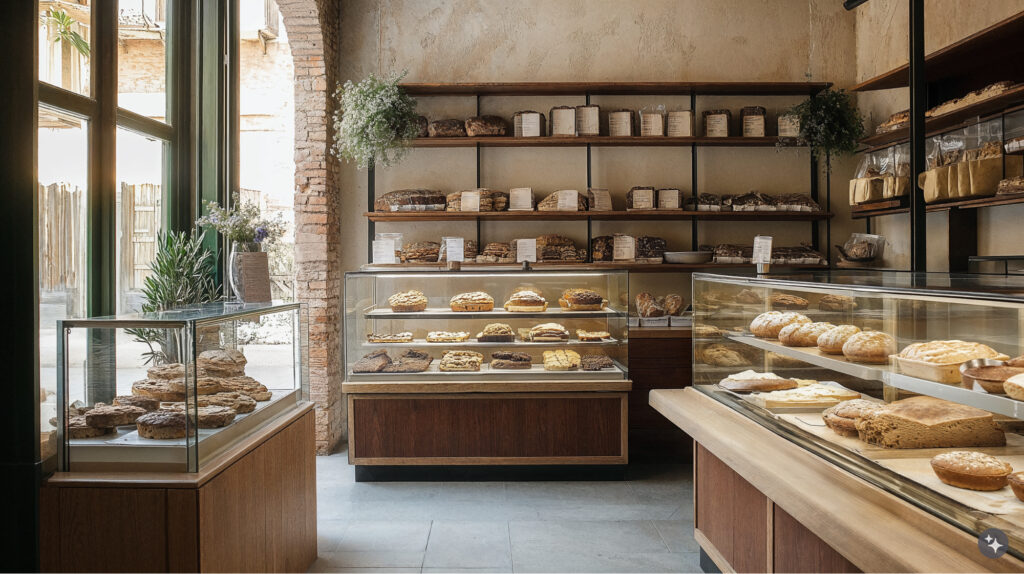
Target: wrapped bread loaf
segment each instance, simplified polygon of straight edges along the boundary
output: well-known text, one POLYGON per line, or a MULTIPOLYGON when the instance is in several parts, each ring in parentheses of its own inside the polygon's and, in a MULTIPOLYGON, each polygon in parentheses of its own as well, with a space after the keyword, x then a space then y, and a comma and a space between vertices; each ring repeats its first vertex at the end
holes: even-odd
POLYGON ((508 263, 515 262, 515 255, 510 244, 508 243, 493 242, 487 244, 482 252, 476 257, 477 263, 508 263))
POLYGON ((507 124, 504 119, 498 116, 488 115, 472 117, 467 119, 464 124, 466 134, 471 137, 480 136, 503 136, 507 134, 508 130, 507 124))
MULTIPOLYGON (((480 188, 473 190, 467 190, 480 192, 479 211, 483 212, 504 211, 508 210, 509 198, 508 193, 484 188, 480 188)), ((459 191, 446 195, 447 211, 461 211, 461 199, 463 191, 459 191)))
POLYGON ((431 242, 418 242, 405 245, 402 250, 401 261, 411 263, 434 263, 438 262, 440 250, 440 244, 437 242, 431 242))
POLYGON ((374 211, 444 211, 446 203, 446 197, 442 192, 428 189, 405 189, 388 192, 374 201, 374 211))
MULTIPOLYGON (((559 195, 563 189, 552 193, 539 202, 537 206, 537 211, 558 211, 559 195)), ((584 194, 577 193, 577 211, 586 211, 588 207, 588 203, 584 194)))
POLYGON ((657 207, 657 200, 655 188, 651 186, 633 186, 627 193, 627 209, 653 209, 657 207))
POLYGON ((428 126, 429 137, 462 137, 466 136, 465 125, 463 121, 454 119, 432 121, 428 126))
MULTIPOLYGON (((478 255, 478 245, 475 240, 465 239, 463 245, 464 256, 463 261, 475 261, 478 255)), ((447 260, 446 253, 442 252, 439 257, 439 262, 446 262, 447 260)))

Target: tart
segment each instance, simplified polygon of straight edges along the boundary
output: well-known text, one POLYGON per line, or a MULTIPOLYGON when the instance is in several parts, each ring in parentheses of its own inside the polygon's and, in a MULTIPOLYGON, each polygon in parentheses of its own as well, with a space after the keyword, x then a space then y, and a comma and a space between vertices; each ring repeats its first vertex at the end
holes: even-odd
POLYGON ((755 336, 763 338, 776 338, 782 329, 788 325, 794 323, 811 323, 811 319, 801 314, 793 312, 769 311, 756 316, 749 326, 750 330, 755 336))
POLYGON ((504 305, 505 310, 511 312, 544 312, 547 308, 547 303, 543 296, 533 290, 523 289, 515 292, 504 305))
POLYGON ((819 335, 816 344, 819 350, 824 353, 838 355, 843 355, 843 346, 848 339, 854 335, 861 332, 860 328, 853 325, 840 325, 832 328, 819 335))
POLYGON ((425 311, 427 307, 428 301, 427 297, 420 291, 416 290, 409 290, 392 295, 388 299, 388 303, 393 312, 414 312, 425 311))
POLYGON ((479 312, 492 311, 494 307, 494 299, 489 294, 480 291, 457 294, 450 299, 450 307, 452 311, 461 312, 479 312))
POLYGON ((560 306, 564 309, 575 311, 601 310, 604 305, 603 297, 595 291, 590 289, 577 288, 565 289, 558 301, 560 306))
POLYGON ((846 359, 857 362, 877 364, 887 363, 891 354, 895 352, 896 342, 892 336, 879 331, 862 331, 849 337, 843 345, 842 352, 846 359))
POLYGON ((973 451, 953 451, 940 454, 931 459, 931 467, 937 476, 943 483, 960 488, 973 490, 988 491, 1000 490, 1007 485, 1009 476, 1013 470, 1011 465, 991 455, 973 451))

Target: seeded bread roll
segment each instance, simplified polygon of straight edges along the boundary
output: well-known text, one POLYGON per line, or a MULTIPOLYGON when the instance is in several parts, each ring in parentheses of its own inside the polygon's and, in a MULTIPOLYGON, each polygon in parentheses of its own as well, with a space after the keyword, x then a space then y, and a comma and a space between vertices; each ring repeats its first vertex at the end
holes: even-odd
POLYGON ((788 325, 794 323, 811 323, 811 319, 801 314, 793 312, 769 311, 756 316, 749 326, 750 330, 755 336, 763 338, 777 338, 781 330, 788 325))
POLYGON ((1004 488, 1013 469, 1011 465, 991 455, 973 451, 954 451, 940 454, 932 458, 930 462, 932 469, 941 481, 952 486, 965 489, 984 491, 994 491, 1004 488))
POLYGON ((779 333, 778 337, 780 342, 785 346, 796 347, 813 347, 817 345, 818 337, 829 330, 836 327, 830 323, 824 322, 814 322, 812 323, 792 323, 783 328, 779 333))
POLYGON ((843 346, 850 337, 862 331, 854 325, 838 325, 826 331, 819 336, 816 342, 818 349, 823 352, 829 354, 839 355, 843 354, 843 346))

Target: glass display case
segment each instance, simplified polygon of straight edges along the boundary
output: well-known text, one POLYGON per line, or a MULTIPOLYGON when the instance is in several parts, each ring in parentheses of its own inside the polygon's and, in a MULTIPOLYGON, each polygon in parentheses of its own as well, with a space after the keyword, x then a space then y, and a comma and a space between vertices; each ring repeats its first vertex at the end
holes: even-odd
POLYGON ((879 272, 823 272, 782 276, 694 274, 694 356, 693 381, 696 389, 774 432, 863 479, 975 535, 995 526, 1006 532, 1018 559, 1024 546, 1024 499, 1015 495, 1014 476, 986 491, 952 485, 956 480, 941 472, 943 461, 962 461, 957 450, 986 453, 1016 471, 1024 471, 1024 375, 1017 385, 1012 377, 1024 370, 1013 358, 1024 354, 1024 282, 1019 277, 879 272))
POLYGON ((365 271, 346 273, 345 310, 345 360, 347 381, 519 381, 624 380, 628 378, 628 271, 473 271, 405 272, 365 271))
POLYGON ((50 429, 58 470, 86 472, 131 472, 144 471, 195 472, 239 441, 308 400, 307 325, 306 309, 299 304, 244 304, 216 303, 154 313, 138 313, 96 318, 58 321, 56 393, 44 402, 42 424, 50 429))

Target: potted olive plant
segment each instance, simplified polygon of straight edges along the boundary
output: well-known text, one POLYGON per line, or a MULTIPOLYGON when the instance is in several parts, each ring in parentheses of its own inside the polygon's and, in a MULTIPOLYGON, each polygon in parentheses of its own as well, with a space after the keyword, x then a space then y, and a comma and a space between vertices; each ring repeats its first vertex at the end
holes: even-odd
POLYGON ((336 138, 331 152, 340 159, 355 162, 361 170, 372 166, 376 161, 387 167, 398 162, 408 153, 408 142, 417 136, 420 130, 419 117, 415 112, 417 101, 408 95, 398 84, 405 75, 404 73, 380 79, 372 74, 358 83, 348 81, 334 93, 338 103, 333 119, 336 138))

